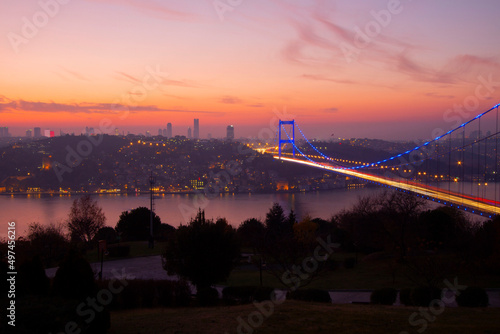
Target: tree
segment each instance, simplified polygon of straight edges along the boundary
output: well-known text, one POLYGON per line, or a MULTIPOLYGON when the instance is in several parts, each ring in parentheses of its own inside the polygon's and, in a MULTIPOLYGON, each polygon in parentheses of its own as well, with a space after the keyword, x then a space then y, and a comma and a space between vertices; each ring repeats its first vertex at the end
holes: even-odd
MULTIPOLYGON (((130 211, 125 211, 121 213, 119 220, 115 228, 119 235, 125 240, 131 241, 144 240, 148 240, 150 236, 150 218, 151 210, 145 207, 139 207, 130 211)), ((160 232, 161 220, 153 211, 153 232, 156 236, 160 232)))
POLYGON ((66 255, 65 259, 61 263, 56 272, 53 282, 53 289, 56 295, 70 299, 82 299, 91 295, 97 292, 97 286, 95 282, 93 271, 89 263, 74 250, 70 250, 66 255))
POLYGON ((266 270, 277 278, 284 285, 289 288, 296 289, 301 286, 304 286, 310 283, 326 270, 326 261, 318 261, 313 258, 314 254, 314 249, 319 245, 315 242, 318 225, 312 222, 308 216, 302 223, 297 224, 295 215, 292 210, 286 218, 283 208, 278 203, 274 203, 270 209, 266 216, 266 234, 263 242, 260 247, 260 252, 268 265, 266 270), (310 270, 306 273, 301 272, 302 267, 313 264, 314 270, 310 270))
POLYGON ((243 247, 252 247, 255 253, 256 250, 263 241, 265 234, 265 227, 263 223, 257 219, 253 218, 248 219, 241 223, 237 230, 237 233, 241 241, 243 247))
POLYGON ((29 243, 29 257, 39 256, 43 264, 48 267, 57 265, 59 261, 63 259, 64 255, 69 248, 69 242, 63 231, 62 226, 51 224, 47 226, 44 226, 39 223, 31 223, 28 228, 28 234, 26 238, 29 243))
POLYGON ((106 218, 101 207, 98 206, 97 201, 92 200, 89 194, 73 201, 70 211, 68 225, 72 240, 85 241, 83 242, 89 243, 94 237, 100 228, 104 227, 106 218))
POLYGON ((312 244, 316 242, 317 232, 319 225, 311 220, 311 216, 305 216, 302 221, 298 223, 293 226, 295 239, 301 244, 308 245, 312 244))
POLYGON ((94 238, 94 240, 96 243, 100 240, 105 240, 107 244, 112 244, 117 242, 118 240, 118 236, 116 230, 113 228, 108 226, 102 227, 104 228, 99 229, 94 238))
POLYGON ((287 219, 285 216, 283 209, 279 203, 274 203, 272 207, 266 215, 266 220, 265 222, 268 238, 272 239, 276 239, 282 236, 289 236, 293 234, 293 225, 295 218, 295 216, 292 211, 287 219))
POLYGON ((197 215, 188 225, 179 227, 176 231, 172 238, 168 240, 164 257, 164 268, 170 274, 177 274, 189 280, 196 286, 198 291, 205 291, 212 285, 220 281, 226 280, 240 256, 240 248, 238 243, 235 229, 228 224, 225 219, 218 219, 215 223, 211 220, 206 220, 204 211, 200 210, 197 215))
POLYGON ((394 191, 390 193, 384 193, 380 198, 381 211, 386 219, 384 221, 384 229, 394 242, 400 248, 400 258, 402 259, 407 255, 407 251, 409 247, 409 240, 413 238, 417 230, 417 223, 418 217, 426 205, 425 200, 412 194, 394 191))

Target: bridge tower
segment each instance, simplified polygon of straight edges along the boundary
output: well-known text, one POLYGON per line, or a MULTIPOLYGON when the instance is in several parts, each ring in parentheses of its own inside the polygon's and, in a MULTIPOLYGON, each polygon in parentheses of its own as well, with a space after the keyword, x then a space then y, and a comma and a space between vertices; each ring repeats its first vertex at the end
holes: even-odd
POLYGON ((285 121, 279 120, 279 133, 278 137, 279 151, 279 157, 281 160, 281 150, 282 144, 291 143, 293 146, 293 156, 295 159, 295 122, 294 120, 290 121, 285 121), (282 126, 285 125, 291 125, 292 127, 292 138, 290 138, 287 134, 287 139, 282 139, 282 126))

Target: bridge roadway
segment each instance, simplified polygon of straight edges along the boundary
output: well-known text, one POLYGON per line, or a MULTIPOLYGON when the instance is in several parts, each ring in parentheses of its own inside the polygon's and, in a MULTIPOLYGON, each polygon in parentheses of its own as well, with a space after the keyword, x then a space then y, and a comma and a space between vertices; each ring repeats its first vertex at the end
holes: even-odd
POLYGON ((276 159, 289 162, 301 164, 330 171, 347 176, 353 177, 376 183, 416 194, 426 199, 445 205, 449 205, 468 212, 491 218, 500 212, 499 203, 492 200, 474 197, 447 191, 440 188, 424 185, 406 180, 403 181, 382 176, 373 175, 355 170, 338 167, 329 164, 321 163, 315 163, 301 159, 272 156, 276 159))

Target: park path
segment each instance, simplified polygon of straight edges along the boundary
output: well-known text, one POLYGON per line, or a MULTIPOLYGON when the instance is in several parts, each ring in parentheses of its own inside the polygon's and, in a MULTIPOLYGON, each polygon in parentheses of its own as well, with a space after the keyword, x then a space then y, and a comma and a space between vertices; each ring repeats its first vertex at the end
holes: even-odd
MULTIPOLYGON (((161 255, 156 256, 140 257, 126 259, 106 261, 103 262, 103 279, 111 279, 115 278, 117 272, 126 279, 142 279, 165 280, 177 280, 178 276, 169 276, 162 266, 161 255)), ((96 275, 100 272, 101 265, 99 261, 95 263, 91 263, 91 267, 96 275)), ((46 270, 47 277, 54 277, 57 270, 57 268, 50 268, 46 270)))
MULTIPOLYGON (((131 279, 175 280, 179 278, 174 275, 168 275, 162 266, 161 256, 139 257, 119 260, 105 261, 103 264, 103 279, 114 279, 118 275, 120 278, 131 279)), ((370 299, 371 290, 329 290, 330 296, 334 304, 369 303, 370 299)), ((491 307, 500 307, 500 289, 487 289, 491 307)), ((46 270, 47 277, 54 277, 58 268, 50 268, 46 270)), ((100 263, 91 263, 91 267, 96 274, 100 272, 100 263)), ((284 291, 278 289, 279 299, 287 297, 284 291)), ((445 305, 448 307, 457 307, 456 302, 445 305)), ((216 286, 217 290, 221 293, 223 286, 216 286)), ((399 295, 395 305, 400 305, 399 295)))

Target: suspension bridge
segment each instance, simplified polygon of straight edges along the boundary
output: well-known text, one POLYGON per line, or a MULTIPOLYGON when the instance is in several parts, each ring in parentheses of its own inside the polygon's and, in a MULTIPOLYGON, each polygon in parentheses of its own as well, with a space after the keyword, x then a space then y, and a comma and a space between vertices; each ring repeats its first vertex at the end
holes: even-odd
POLYGON ((500 212, 500 199, 498 178, 499 168, 498 150, 499 146, 499 104, 431 140, 419 143, 398 154, 390 154, 373 161, 360 161, 335 153, 335 145, 343 144, 332 142, 328 144, 322 143, 322 150, 315 146, 313 141, 308 139, 295 120, 280 120, 277 133, 277 146, 264 150, 281 161, 309 166, 409 193, 440 204, 449 206, 485 217, 491 218, 500 212), (297 140, 296 129, 300 135, 297 140))

